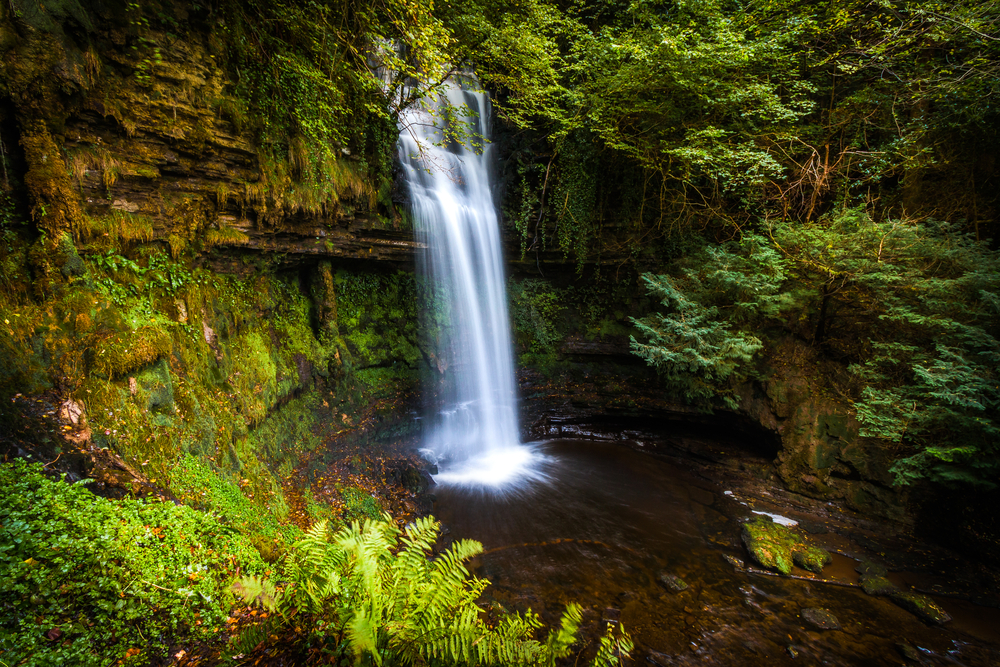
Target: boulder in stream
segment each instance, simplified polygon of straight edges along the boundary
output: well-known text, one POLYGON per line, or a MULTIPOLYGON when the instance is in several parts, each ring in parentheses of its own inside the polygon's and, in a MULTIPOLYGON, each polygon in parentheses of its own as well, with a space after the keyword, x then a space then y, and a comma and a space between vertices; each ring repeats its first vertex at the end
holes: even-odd
POLYGON ((832 557, 823 549, 806 544, 802 538, 784 526, 773 522, 768 516, 760 515, 743 525, 742 538, 747 549, 755 561, 765 568, 776 570, 786 575, 791 573, 793 563, 803 568, 816 573, 821 572, 823 567, 832 561, 832 557))
POLYGON ((823 568, 832 562, 832 556, 824 549, 800 543, 793 549, 792 556, 793 562, 800 567, 809 571, 816 573, 821 573, 823 568))
POLYGON ((918 593, 907 591, 906 592, 898 590, 890 595, 892 600, 898 605, 930 624, 941 625, 952 620, 948 613, 928 596, 918 593))
POLYGON ((860 578, 859 583, 864 592, 870 595, 883 596, 892 595, 899 592, 898 587, 885 577, 872 574, 863 574, 860 578))

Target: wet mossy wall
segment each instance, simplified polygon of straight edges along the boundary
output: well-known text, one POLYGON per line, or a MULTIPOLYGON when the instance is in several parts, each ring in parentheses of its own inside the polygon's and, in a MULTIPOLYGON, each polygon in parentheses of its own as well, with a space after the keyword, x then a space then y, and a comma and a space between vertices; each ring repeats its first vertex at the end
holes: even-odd
POLYGON ((195 505, 216 508, 242 530, 268 540, 281 534, 280 520, 288 510, 280 485, 302 456, 321 446, 323 436, 357 424, 357 413, 377 398, 412 391, 420 361, 412 261, 417 245, 367 169, 370 156, 344 149, 323 184, 297 182, 293 161, 254 143, 228 71, 219 63, 226 45, 209 8, 166 1, 136 9, 124 3, 11 3, 0 7, 0 391, 4 423, 17 421, 16 394, 68 406, 62 437, 40 433, 55 457, 71 450, 112 452, 119 463, 87 472, 108 485, 135 492, 140 481, 195 505))
MULTIPOLYGON (((4 330, 0 385, 4 398, 54 392, 83 411, 78 423, 64 426, 84 446, 111 450, 144 479, 193 504, 223 510, 251 534, 271 535, 287 511, 279 481, 290 474, 300 455, 318 448, 323 431, 351 424, 353 415, 376 396, 410 388, 416 375, 413 289, 347 290, 339 299, 325 292, 319 299, 314 286, 324 267, 281 271, 260 271, 241 277, 188 266, 155 248, 139 248, 134 259, 81 252, 82 274, 56 287, 46 299, 17 298, 9 292, 0 296, 4 330), (348 322, 318 318, 317 303, 336 303, 348 322), (365 346, 376 327, 391 344, 365 346), (271 518, 262 518, 253 506, 266 508, 271 518)), ((411 274, 370 275, 340 270, 338 284, 413 285, 411 274)))

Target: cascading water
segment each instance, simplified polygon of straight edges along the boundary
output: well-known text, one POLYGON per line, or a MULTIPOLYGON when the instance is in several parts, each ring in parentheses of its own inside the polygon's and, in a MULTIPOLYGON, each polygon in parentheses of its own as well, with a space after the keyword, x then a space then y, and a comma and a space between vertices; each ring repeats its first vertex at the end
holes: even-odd
POLYGON ((408 182, 416 231, 428 248, 419 258, 426 294, 424 309, 433 308, 441 315, 435 363, 446 383, 426 434, 424 454, 439 464, 438 483, 490 487, 508 486, 542 474, 536 469, 540 459, 533 448, 519 444, 515 399, 515 389, 502 249, 497 216, 490 187, 490 146, 487 140, 480 155, 455 141, 448 146, 439 146, 443 134, 439 119, 447 116, 442 109, 466 107, 474 113, 473 130, 486 139, 490 108, 488 94, 449 85, 431 112, 415 108, 405 114, 398 147, 408 182))

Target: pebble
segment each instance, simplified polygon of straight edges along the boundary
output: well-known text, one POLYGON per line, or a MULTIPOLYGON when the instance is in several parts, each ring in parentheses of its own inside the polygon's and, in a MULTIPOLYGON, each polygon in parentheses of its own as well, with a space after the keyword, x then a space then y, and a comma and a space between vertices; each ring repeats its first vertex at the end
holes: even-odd
POLYGON ((661 584, 670 590, 676 592, 680 592, 685 590, 690 586, 676 575, 664 572, 659 574, 658 579, 661 584))

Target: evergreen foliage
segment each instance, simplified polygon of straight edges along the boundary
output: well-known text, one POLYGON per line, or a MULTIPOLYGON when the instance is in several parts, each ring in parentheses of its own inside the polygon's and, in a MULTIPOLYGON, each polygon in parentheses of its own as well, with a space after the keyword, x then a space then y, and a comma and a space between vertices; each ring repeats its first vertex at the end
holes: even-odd
MULTIPOLYGON (((243 598, 272 612, 268 626, 241 641, 238 648, 249 652, 261 646, 249 646, 294 625, 307 630, 306 645, 327 654, 349 658, 356 664, 393 665, 421 664, 458 665, 554 665, 556 660, 569 656, 581 621, 580 608, 571 604, 558 627, 550 631, 544 643, 531 638, 542 622, 532 613, 505 613, 488 622, 476 602, 489 582, 470 576, 464 562, 482 552, 480 543, 463 539, 433 558, 429 558, 441 526, 432 518, 420 518, 400 531, 387 516, 382 521, 355 522, 332 534, 325 521, 315 524, 287 557, 283 574, 285 586, 253 576, 240 578, 232 588, 243 598)), ((609 626, 594 664, 617 664, 619 655, 627 655, 632 645, 626 634, 615 635, 609 626)))
POLYGON ((778 293, 785 277, 783 261, 762 237, 747 236, 742 244, 730 243, 719 246, 707 246, 683 263, 696 268, 681 268, 679 276, 644 274, 642 280, 668 311, 632 321, 639 333, 649 341, 643 344, 631 337, 632 351, 659 371, 669 391, 689 402, 708 408, 716 398, 727 407, 736 409, 735 391, 738 384, 752 376, 754 358, 764 347, 759 337, 739 328, 741 324, 760 322, 767 317, 776 317, 787 303, 786 295, 778 293))

